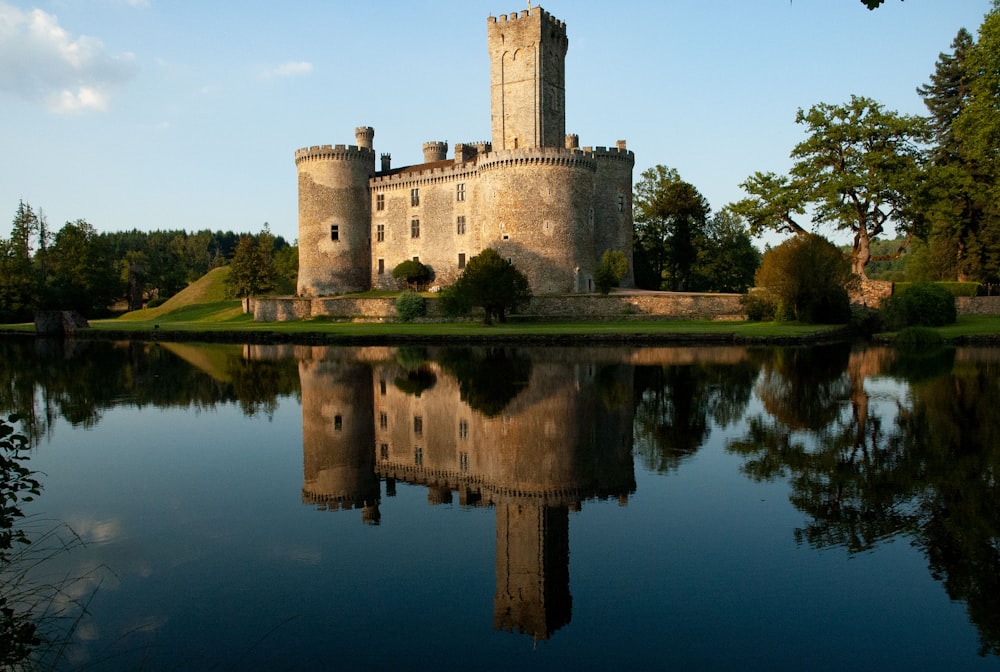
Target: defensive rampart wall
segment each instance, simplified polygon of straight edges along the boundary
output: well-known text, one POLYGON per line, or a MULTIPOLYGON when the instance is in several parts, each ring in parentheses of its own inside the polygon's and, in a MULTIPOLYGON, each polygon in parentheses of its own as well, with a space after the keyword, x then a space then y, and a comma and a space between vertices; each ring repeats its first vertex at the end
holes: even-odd
MULTIPOLYGON (((623 292, 606 295, 570 295, 537 297, 519 314, 527 317, 540 318, 593 320, 658 319, 699 320, 738 320, 747 318, 738 294, 656 293, 631 293, 623 292)), ((261 322, 288 321, 320 317, 356 321, 391 321, 395 319, 394 298, 329 297, 319 298, 277 297, 256 299, 254 307, 254 319, 261 322)), ((428 319, 443 319, 437 300, 427 300, 428 319)))

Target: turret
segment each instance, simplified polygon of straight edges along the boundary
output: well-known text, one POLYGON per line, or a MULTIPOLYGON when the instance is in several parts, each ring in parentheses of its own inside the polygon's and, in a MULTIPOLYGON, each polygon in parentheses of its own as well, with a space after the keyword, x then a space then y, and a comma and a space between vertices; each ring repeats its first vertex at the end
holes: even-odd
POLYGON ((333 145, 314 146, 297 150, 294 155, 298 174, 299 213, 299 261, 298 294, 304 296, 319 296, 368 290, 371 263, 370 242, 371 206, 368 181, 375 171, 375 154, 372 148, 374 131, 370 126, 356 129, 357 146, 333 145))
POLYGON ((429 163, 446 160, 448 151, 448 143, 439 141, 423 142, 423 147, 424 163, 429 163))

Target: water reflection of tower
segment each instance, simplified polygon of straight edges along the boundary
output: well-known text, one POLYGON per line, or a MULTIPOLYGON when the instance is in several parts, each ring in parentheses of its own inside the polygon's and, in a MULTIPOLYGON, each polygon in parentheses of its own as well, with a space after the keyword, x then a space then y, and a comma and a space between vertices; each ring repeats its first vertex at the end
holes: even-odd
POLYGON ((449 502, 456 491, 462 504, 495 506, 497 529, 494 628, 525 633, 542 640, 570 621, 571 599, 569 588, 569 510, 577 510, 585 499, 614 497, 624 502, 635 487, 632 459, 632 367, 613 364, 602 366, 562 359, 562 351, 546 351, 544 359, 503 362, 499 368, 509 376, 524 376, 524 387, 503 407, 479 387, 484 381, 471 380, 478 368, 462 366, 465 376, 434 362, 425 362, 421 374, 389 366, 375 369, 377 471, 383 478, 427 486, 429 503, 449 502), (478 410, 473 398, 484 402, 478 410))
POLYGON ((317 348, 308 352, 317 355, 316 359, 304 357, 298 362, 302 396, 303 470, 303 501, 329 510, 361 508, 364 522, 377 525, 380 517, 378 505, 380 491, 379 480, 374 468, 374 433, 372 381, 371 366, 355 360, 334 348, 317 348))

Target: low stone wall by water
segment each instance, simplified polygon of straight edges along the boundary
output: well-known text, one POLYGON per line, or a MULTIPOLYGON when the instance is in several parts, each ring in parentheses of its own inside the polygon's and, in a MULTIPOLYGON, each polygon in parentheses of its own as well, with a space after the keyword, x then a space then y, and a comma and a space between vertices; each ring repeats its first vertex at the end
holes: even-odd
POLYGON ((959 315, 1000 315, 1000 296, 989 296, 985 297, 956 297, 956 308, 959 315))
MULTIPOLYGON (((739 294, 716 294, 653 292, 623 292, 606 295, 566 295, 537 297, 517 315, 528 318, 551 319, 618 320, 627 319, 727 320, 741 320, 747 318, 739 294)), ((263 322, 284 321, 322 317, 334 319, 358 321, 386 321, 395 319, 394 298, 327 297, 323 298, 277 297, 256 299, 254 303, 254 320, 263 322)), ((427 301, 428 319, 442 319, 437 300, 432 299, 427 301)))

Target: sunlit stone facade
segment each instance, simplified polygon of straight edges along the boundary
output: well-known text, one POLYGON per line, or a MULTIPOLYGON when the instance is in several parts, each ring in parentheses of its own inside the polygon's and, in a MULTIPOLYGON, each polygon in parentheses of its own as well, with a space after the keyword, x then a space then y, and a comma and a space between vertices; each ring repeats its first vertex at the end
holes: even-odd
MULTIPOLYGON (((450 159, 447 142, 431 141, 423 144, 424 164, 392 168, 390 154, 382 154, 377 168, 373 127, 355 129, 356 145, 315 145, 295 151, 299 199, 299 295, 313 297, 397 286, 390 272, 399 262, 416 258, 433 269, 435 283, 443 286, 456 280, 468 259, 491 246, 526 274, 535 294, 586 292, 594 290, 594 271, 604 250, 619 250, 632 260, 631 192, 634 155, 621 139, 612 147, 579 147, 578 136, 565 133, 565 57, 569 45, 565 25, 540 7, 487 19, 487 44, 490 56, 491 142, 457 143, 450 159)), ((621 285, 632 286, 631 269, 621 285)))

